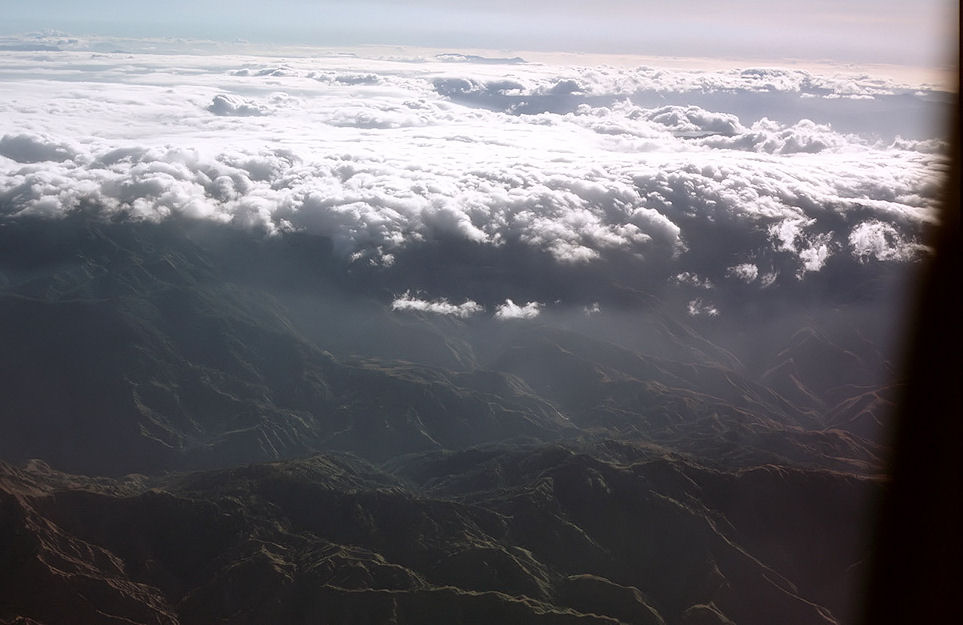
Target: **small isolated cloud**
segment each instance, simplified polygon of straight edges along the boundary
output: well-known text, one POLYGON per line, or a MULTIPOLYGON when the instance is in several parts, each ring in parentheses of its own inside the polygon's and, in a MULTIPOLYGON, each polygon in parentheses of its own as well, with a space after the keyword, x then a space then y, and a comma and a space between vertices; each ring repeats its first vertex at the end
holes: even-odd
POLYGON ((796 276, 801 278, 806 272, 817 272, 822 269, 829 257, 833 254, 835 245, 830 234, 826 233, 807 234, 804 229, 815 224, 815 219, 797 219, 786 219, 769 227, 770 237, 774 240, 776 249, 794 254, 802 266, 796 276))
POLYGON ((769 232, 770 236, 774 241, 778 250, 790 252, 797 252, 797 239, 802 238, 802 228, 815 223, 815 220, 807 220, 800 218, 788 219, 776 224, 772 224, 769 228, 769 232))
POLYGON ((759 272, 758 268, 755 264, 749 263, 745 263, 730 267, 729 267, 726 274, 727 276, 734 277, 746 283, 750 283, 757 279, 759 272))
POLYGON ((827 234, 820 234, 806 239, 805 246, 799 252, 799 258, 803 266, 803 272, 813 272, 821 270, 830 256, 832 255, 834 246, 831 235, 827 234))
POLYGON ((485 310, 481 305, 470 299, 458 305, 449 303, 447 299, 423 300, 412 296, 408 292, 392 301, 392 310, 425 312, 462 318, 468 318, 485 310))
POLYGON ((586 316, 590 316, 601 313, 601 305, 597 302, 593 302, 592 304, 584 307, 584 312, 586 316))
POLYGON ((848 241, 854 255, 863 262, 871 258, 883 261, 904 261, 913 259, 927 247, 914 242, 907 242, 893 226, 876 220, 861 223, 854 228, 849 236, 848 241))
POLYGON ((510 299, 506 299, 504 304, 498 306, 495 313, 495 317, 499 319, 531 319, 536 317, 540 314, 542 305, 537 302, 529 302, 522 306, 517 305, 510 299))
POLYGON ((767 288, 773 284, 774 284, 779 274, 776 272, 769 272, 764 274, 759 278, 760 284, 762 288, 767 288))
POLYGON ((263 115, 267 112, 266 108, 250 100, 233 95, 218 94, 214 97, 207 110, 216 115, 221 116, 258 116, 263 115))
POLYGON ((689 315, 693 317, 703 316, 712 317, 716 317, 720 315, 718 308, 710 303, 704 302, 700 297, 689 302, 687 307, 689 315))
POLYGON ((687 271, 676 274, 673 281, 678 284, 690 286, 703 289, 709 289, 713 288, 712 282, 707 278, 702 277, 695 273, 687 271))

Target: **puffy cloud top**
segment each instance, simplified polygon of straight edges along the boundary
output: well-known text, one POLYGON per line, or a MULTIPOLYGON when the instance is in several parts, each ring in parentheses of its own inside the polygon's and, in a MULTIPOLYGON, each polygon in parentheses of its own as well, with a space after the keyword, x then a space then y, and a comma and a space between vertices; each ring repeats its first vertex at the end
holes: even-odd
POLYGON ((230 95, 218 94, 213 99, 207 110, 219 116, 258 116, 266 113, 266 108, 254 102, 235 96, 230 95))

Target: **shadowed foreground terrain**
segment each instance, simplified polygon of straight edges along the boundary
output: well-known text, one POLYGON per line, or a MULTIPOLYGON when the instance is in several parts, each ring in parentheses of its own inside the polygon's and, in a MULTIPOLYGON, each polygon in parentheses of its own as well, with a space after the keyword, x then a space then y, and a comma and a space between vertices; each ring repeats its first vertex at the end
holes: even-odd
POLYGON ((860 506, 879 489, 877 481, 834 472, 762 466, 735 472, 714 471, 656 449, 611 442, 583 449, 555 446, 427 454, 398 460, 381 470, 349 457, 327 455, 235 469, 153 478, 93 479, 59 473, 36 461, 19 470, 2 465, 3 613, 28 614, 38 622, 237 623, 429 623, 833 623, 850 616, 865 552, 858 523, 839 524, 840 517, 858 519, 860 506))
POLYGON ((390 268, 360 268, 335 257, 328 240, 295 234, 269 237, 194 222, 108 223, 79 213, 55 222, 27 219, 0 224, 0 379, 4 380, 0 477, 0 623, 472 623, 781 624, 852 623, 859 601, 868 542, 865 514, 881 487, 879 433, 896 394, 885 331, 897 315, 886 296, 894 279, 884 267, 855 266, 844 297, 818 282, 745 304, 737 321, 688 318, 676 312, 685 294, 651 288, 644 275, 618 271, 619 281, 591 284, 602 315, 587 315, 549 263, 535 252, 470 250, 420 279, 410 268, 443 253, 427 244, 390 268), (487 311, 517 292, 560 304, 534 319, 461 318, 390 309, 404 288, 400 276, 456 296, 466 289, 487 311), (782 306, 794 310, 788 321, 770 322, 782 306))

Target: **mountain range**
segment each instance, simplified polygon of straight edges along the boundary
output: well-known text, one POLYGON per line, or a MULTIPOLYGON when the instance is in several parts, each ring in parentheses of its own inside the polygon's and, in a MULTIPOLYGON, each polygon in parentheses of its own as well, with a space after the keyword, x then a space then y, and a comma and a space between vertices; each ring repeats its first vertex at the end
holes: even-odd
POLYGON ((183 218, 159 222, 110 220, 80 211, 58 220, 21 218, 0 223, 0 424, 0 623, 585 623, 676 624, 853 623, 859 604, 869 550, 869 517, 884 481, 885 425, 901 388, 892 367, 895 271, 876 264, 838 297, 804 285, 780 296, 732 297, 740 313, 724 320, 677 313, 685 289, 656 289, 642 276, 625 275, 587 286, 593 303, 564 299, 575 290, 536 251, 420 247, 387 268, 349 262, 324 237, 298 233, 268 234, 183 218), (462 316, 391 308, 407 289, 447 293, 454 303, 469 296, 486 312, 506 300, 548 302, 534 318, 507 319, 486 313, 462 316))

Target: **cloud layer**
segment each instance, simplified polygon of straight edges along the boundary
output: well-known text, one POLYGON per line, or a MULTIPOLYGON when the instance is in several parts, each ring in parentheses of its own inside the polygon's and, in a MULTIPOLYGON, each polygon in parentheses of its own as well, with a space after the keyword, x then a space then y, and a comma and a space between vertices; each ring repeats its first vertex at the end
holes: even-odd
MULTIPOLYGON (((845 256, 859 262, 904 262, 925 254, 923 231, 935 221, 936 197, 946 161, 938 136, 896 137, 883 116, 874 132, 839 131, 854 114, 898 97, 922 128, 939 94, 866 77, 821 77, 801 71, 761 70, 706 72, 547 66, 448 58, 388 60, 346 58, 280 59, 222 56, 87 55, 81 68, 75 53, 5 53, 0 59, 0 115, 9 122, 0 141, 0 219, 60 216, 78 209, 153 221, 177 215, 217 221, 264 232, 307 231, 332 238, 336 252, 351 262, 387 267, 408 250, 433 241, 457 241, 496 249, 521 245, 548 255, 559 266, 603 265, 613 255, 633 257, 669 281, 704 284, 735 281, 761 288, 781 280, 797 281, 823 270, 831 258, 845 256), (794 114, 811 111, 818 121, 794 114)), ((406 295, 395 300, 394 308, 463 316, 478 313, 472 300, 458 305, 406 295)), ((540 309, 533 301, 520 307, 508 300, 494 312, 499 317, 534 317, 540 309)), ((692 300, 691 314, 719 315, 708 301, 692 300)))

